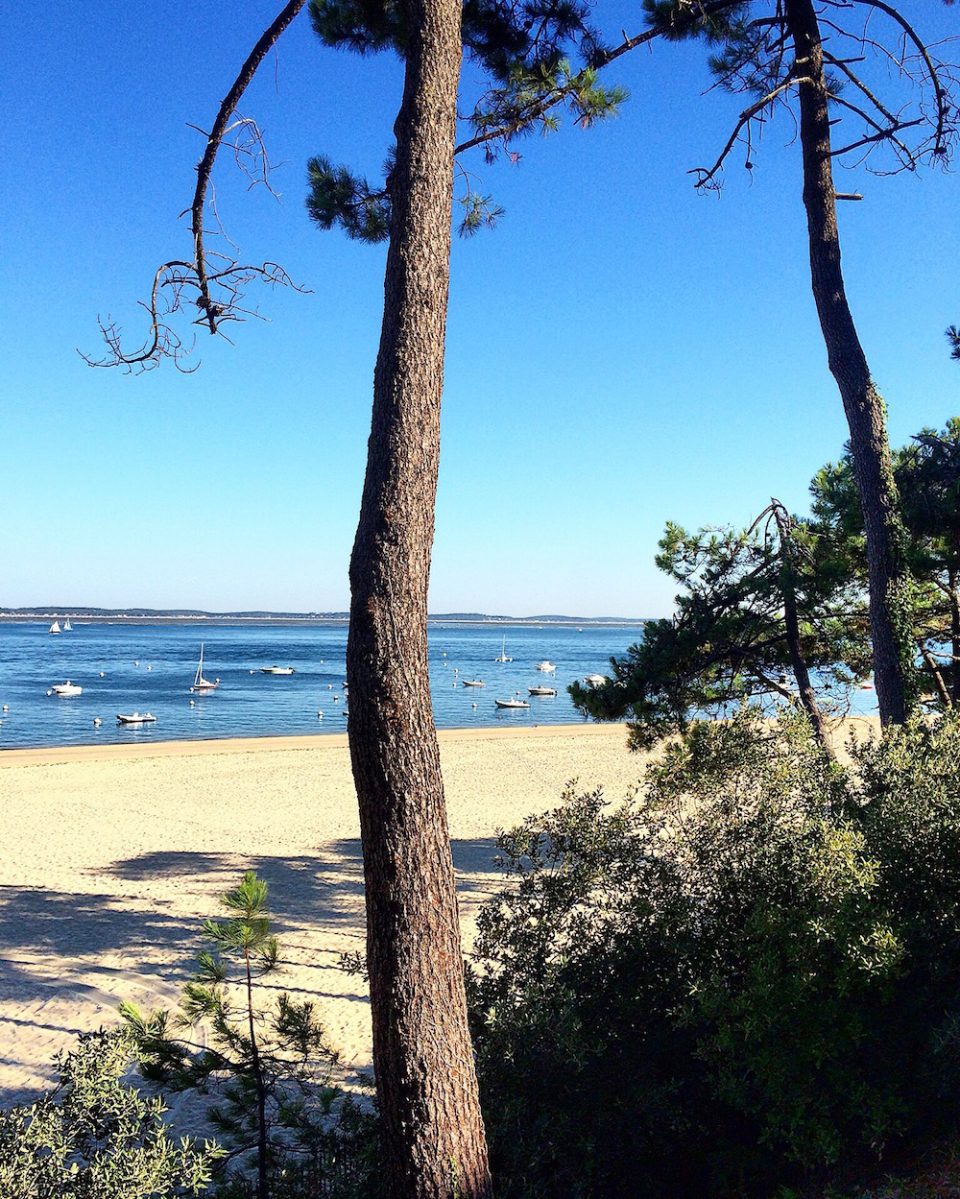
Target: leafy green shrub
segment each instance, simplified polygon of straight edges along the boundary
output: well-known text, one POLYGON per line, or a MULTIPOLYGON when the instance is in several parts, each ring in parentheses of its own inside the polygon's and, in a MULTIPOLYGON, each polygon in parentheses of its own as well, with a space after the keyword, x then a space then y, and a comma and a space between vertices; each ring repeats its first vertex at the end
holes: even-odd
POLYGON ((505 1197, 770 1196, 781 1186, 840 1180, 887 1160, 904 1140, 918 1148, 953 1116, 949 1103, 960 1080, 960 728, 914 728, 877 746, 855 748, 849 769, 827 761, 802 721, 790 718, 773 727, 746 712, 728 724, 699 724, 651 770, 640 792, 612 807, 599 794, 568 794, 562 807, 501 836, 500 845, 517 883, 484 908, 470 981, 471 1009, 498 1191, 505 1197))
POLYGON ((201 1149, 193 1141, 173 1141, 162 1118, 165 1109, 161 1098, 146 1098, 120 1080, 131 1062, 131 1044, 122 1031, 100 1032, 81 1035, 77 1049, 58 1058, 59 1083, 34 1104, 0 1112, 0 1194, 5 1199, 154 1199, 201 1194, 209 1180, 218 1151, 207 1142, 201 1149))

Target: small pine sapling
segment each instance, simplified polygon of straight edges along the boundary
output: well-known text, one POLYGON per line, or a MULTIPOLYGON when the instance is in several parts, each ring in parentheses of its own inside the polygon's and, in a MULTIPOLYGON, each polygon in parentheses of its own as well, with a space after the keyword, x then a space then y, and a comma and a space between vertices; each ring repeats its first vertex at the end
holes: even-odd
POLYGON ((273 933, 267 904, 268 884, 250 871, 239 885, 221 898, 232 918, 205 921, 201 933, 210 946, 199 953, 197 973, 184 987, 179 1015, 157 1010, 145 1018, 133 1004, 123 1003, 120 1010, 133 1036, 142 1075, 170 1090, 216 1094, 207 1114, 230 1150, 223 1161, 256 1166, 256 1197, 268 1199, 270 1179, 299 1161, 320 1170, 324 1162, 339 1161, 339 1138, 333 1113, 350 1103, 331 1082, 339 1057, 328 1045, 310 1001, 296 1002, 284 992, 269 1009, 257 1007, 257 985, 279 967, 279 945, 273 933))

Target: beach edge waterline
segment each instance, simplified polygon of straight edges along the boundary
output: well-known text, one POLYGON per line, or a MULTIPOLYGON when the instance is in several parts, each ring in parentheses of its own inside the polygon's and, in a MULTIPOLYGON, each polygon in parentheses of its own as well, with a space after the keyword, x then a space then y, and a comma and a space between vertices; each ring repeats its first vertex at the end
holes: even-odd
MULTIPOLYGON (((107 760, 141 759, 175 756, 199 756, 240 753, 287 752, 342 749, 348 746, 348 734, 344 732, 250 737, 154 741, 147 743, 125 744, 120 743, 0 748, 0 767, 107 760)), ((520 740, 553 736, 572 736, 621 737, 626 750, 626 730, 622 723, 568 723, 510 727, 448 728, 436 730, 440 743, 516 738, 520 740)))

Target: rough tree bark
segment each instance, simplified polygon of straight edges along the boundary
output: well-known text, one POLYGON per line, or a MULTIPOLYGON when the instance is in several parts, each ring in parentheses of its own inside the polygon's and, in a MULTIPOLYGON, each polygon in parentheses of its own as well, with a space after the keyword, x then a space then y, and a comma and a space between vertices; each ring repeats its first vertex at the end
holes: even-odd
POLYGON ((351 615, 347 652, 350 750, 360 809, 366 891, 368 965, 373 1023, 374 1062, 385 1138, 384 1167, 390 1199, 487 1199, 491 1188, 466 1007, 457 902, 438 749, 429 688, 426 615, 440 441, 439 433, 448 286, 456 100, 461 55, 460 0, 408 0, 404 96, 396 123, 396 163, 389 180, 392 214, 385 278, 385 307, 374 381, 373 416, 360 518, 350 565, 351 615))
POLYGON ((909 709, 911 658, 909 631, 909 577, 903 553, 903 536, 887 435, 884 403, 873 382, 847 300, 843 278, 831 155, 830 119, 819 25, 812 0, 785 0, 786 19, 794 47, 799 84, 800 132, 803 167, 803 196, 808 226, 812 287, 828 355, 829 367, 838 384, 848 422, 853 462, 865 526, 869 584, 869 603, 875 683, 882 723, 904 723, 909 709))

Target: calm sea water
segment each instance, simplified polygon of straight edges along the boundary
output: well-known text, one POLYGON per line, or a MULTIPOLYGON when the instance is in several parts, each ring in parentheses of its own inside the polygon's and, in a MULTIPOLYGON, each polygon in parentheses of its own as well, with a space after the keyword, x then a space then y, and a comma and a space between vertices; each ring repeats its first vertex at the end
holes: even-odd
MULTIPOLYGON (((50 636, 47 622, 0 622, 0 706, 0 748, 345 732, 345 624, 219 626, 79 623, 69 632, 50 636), (219 690, 207 696, 190 696, 202 639, 206 678, 221 678, 219 690), (115 716, 136 710, 157 716, 156 724, 119 726, 115 716), (47 695, 53 685, 70 679, 84 688, 76 699, 47 695), (295 667, 293 676, 267 676, 259 668, 272 665, 295 667)), ((436 723, 443 728, 582 722, 565 691, 568 683, 589 673, 606 673, 610 658, 642 638, 641 626, 619 627, 495 626, 436 624, 429 629, 431 685, 436 723), (509 698, 517 692, 530 702, 529 710, 496 710, 494 698, 509 698), (557 697, 529 697, 527 687, 545 683, 558 689, 557 697), (556 674, 539 673, 534 665, 545 658, 557 664, 556 674), (462 679, 484 679, 484 689, 462 687, 462 679), (510 663, 496 663, 504 636, 510 663)))

